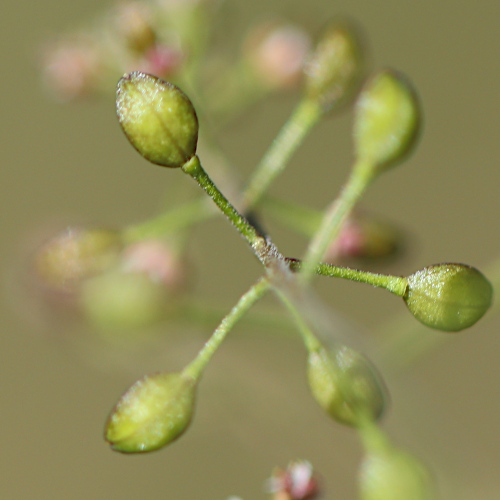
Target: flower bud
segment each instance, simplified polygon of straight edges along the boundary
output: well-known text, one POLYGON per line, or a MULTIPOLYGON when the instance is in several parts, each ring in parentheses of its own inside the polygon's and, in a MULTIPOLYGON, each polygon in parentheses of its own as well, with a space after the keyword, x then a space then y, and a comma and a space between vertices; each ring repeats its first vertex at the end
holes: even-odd
POLYGON ((371 214, 357 211, 349 215, 342 225, 339 235, 330 246, 325 257, 325 261, 330 262, 335 262, 352 259, 380 259, 392 257, 401 249, 401 233, 393 226, 387 222, 377 218, 371 214))
POLYGON ((160 282, 152 280, 146 273, 138 272, 128 272, 116 268, 87 280, 82 286, 80 298, 83 310, 87 318, 96 326, 105 331, 117 330, 121 331, 125 330, 130 331, 151 326, 163 319, 167 313, 170 299, 169 290, 160 282))
POLYGON ((475 268, 461 264, 439 264, 424 268, 408 277, 408 288, 404 298, 410 312, 422 323, 432 328, 447 331, 460 331, 473 325, 483 316, 491 305, 493 294, 493 289, 489 281, 475 268))
POLYGON ((272 500, 311 500, 318 497, 320 493, 319 479, 310 462, 303 460, 298 460, 290 462, 285 470, 278 468, 274 470, 271 477, 266 483, 266 488, 272 495, 272 500))
POLYGON ((142 273, 148 276, 151 281, 161 284, 172 292, 177 293, 183 289, 186 284, 186 263, 180 259, 173 245, 160 240, 150 239, 145 239, 140 241, 133 243, 124 249, 122 260, 124 270, 134 273, 142 273))
POLYGON ((362 55, 360 45, 354 30, 347 25, 335 23, 328 26, 304 68, 305 78, 305 93, 307 97, 318 101, 323 110, 329 110, 342 100, 356 84, 360 76, 362 65, 362 55))
POLYGON ((140 72, 133 72, 122 77, 119 82, 117 88, 116 106, 118 119, 123 130, 130 142, 142 156, 153 163, 163 166, 175 168, 181 168, 196 152, 198 132, 198 121, 196 113, 190 100, 179 88, 152 75, 140 72))
POLYGON ((299 28, 292 25, 273 23, 258 26, 252 30, 244 46, 244 55, 256 76, 263 85, 271 89, 291 86, 297 83, 301 76, 304 62, 310 46, 310 40, 306 33, 299 28))
POLYGON ((65 102, 87 97, 95 93, 98 87, 105 63, 105 57, 101 49, 96 42, 89 37, 81 37, 77 36, 61 40, 52 44, 44 50, 41 61, 43 82, 49 92, 58 100, 65 102))
POLYGON ((196 391, 196 380, 181 373, 159 373, 152 375, 146 376, 133 384, 122 396, 108 418, 105 431, 105 438, 111 445, 114 450, 125 453, 136 453, 154 451, 168 444, 180 436, 189 426, 194 411, 196 391))
POLYGON ((112 266, 117 259, 122 248, 122 244, 119 234, 111 230, 99 229, 87 229, 80 227, 69 227, 44 245, 37 253, 34 260, 34 267, 37 275, 48 289, 57 292, 69 293, 74 292, 76 288, 84 279, 97 274, 112 266))
POLYGON ((128 1, 119 4, 115 9, 114 16, 114 22, 119 35, 123 38, 127 47, 135 52, 142 53, 155 44, 156 40, 156 35, 152 21, 154 14, 150 8, 145 4, 134 1, 128 1))
POLYGON ((313 395, 322 408, 334 419, 341 423, 356 427, 360 425, 364 420, 377 420, 382 414, 385 406, 386 396, 385 386, 375 369, 367 359, 359 353, 343 345, 336 352, 330 353, 323 349, 310 351, 308 358, 308 381, 313 395))
POLYGON ((419 127, 420 115, 416 94, 409 82, 403 75, 391 70, 384 70, 379 72, 367 82, 356 103, 355 111, 354 136, 356 156, 358 160, 372 165, 381 170, 393 165, 401 160, 408 154, 415 143, 419 127))
POLYGON ((427 467, 419 460, 408 453, 392 447, 381 450, 375 450, 369 451, 361 466, 359 479, 362 500, 431 500, 435 498, 435 486, 427 467))

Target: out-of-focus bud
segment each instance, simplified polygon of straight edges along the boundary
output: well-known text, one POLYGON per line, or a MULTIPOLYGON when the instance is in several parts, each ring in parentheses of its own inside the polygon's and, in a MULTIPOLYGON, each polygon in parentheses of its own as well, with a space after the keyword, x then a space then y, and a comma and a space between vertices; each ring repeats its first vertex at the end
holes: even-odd
POLYGON ((190 423, 194 411, 197 381, 192 378, 181 373, 161 373, 147 376, 134 383, 122 396, 108 418, 105 431, 105 438, 110 444, 114 450, 124 453, 137 453, 154 451, 168 444, 185 432, 190 423))
POLYGON ((171 309, 173 298, 169 290, 160 282, 152 280, 145 272, 127 272, 117 267, 105 273, 96 276, 85 281, 82 286, 80 298, 81 306, 86 317, 95 325, 105 331, 131 331, 151 326, 164 319, 171 309))
POLYGON ((153 46, 156 40, 156 34, 152 24, 152 20, 153 14, 146 4, 137 2, 123 2, 117 6, 114 17, 114 21, 120 36, 124 39, 126 44, 131 50, 141 53, 153 46))
POLYGON ((432 328, 447 331, 460 331, 473 325, 484 315, 491 305, 493 294, 493 287, 480 271, 467 265, 450 263, 430 266, 420 270, 408 277, 408 290, 403 298, 411 313, 422 323, 432 328))
POLYGON ((394 227, 387 223, 377 219, 368 214, 360 212, 353 212, 346 220, 343 224, 339 235, 329 248, 325 258, 326 262, 334 262, 347 259, 378 259, 392 256, 400 249, 401 235, 399 231, 394 227))
POLYGON ((269 23, 262 26, 258 26, 249 36, 244 48, 245 55, 259 80, 263 82, 266 87, 275 88, 287 87, 295 84, 299 81, 310 44, 309 38, 305 32, 296 26, 273 23, 269 23))
POLYGON ((43 285, 54 292, 73 293, 83 280, 102 272, 112 266, 118 259, 122 246, 122 242, 119 234, 111 230, 99 229, 87 229, 80 227, 69 227, 47 243, 36 253, 33 263, 36 273, 43 285))
POLYGON ((355 107, 354 138, 357 160, 375 166, 379 172, 388 167, 392 166, 403 159, 410 152, 416 141, 420 124, 420 111, 415 91, 409 82, 403 75, 392 70, 382 70, 373 76, 367 83, 362 90, 355 107))
POLYGON ((183 55, 180 49, 176 47, 158 43, 146 50, 142 59, 138 64, 139 68, 146 73, 157 75, 163 78, 168 77, 176 73, 180 68, 183 61, 183 55))
POLYGON ((346 24, 332 23, 327 27, 312 54, 304 66, 305 82, 305 92, 306 96, 319 102, 320 106, 326 111, 332 108, 344 100, 356 86, 361 74, 362 64, 362 53, 357 35, 352 27, 346 24))
POLYGON ((298 460, 290 463, 285 470, 279 468, 273 471, 272 475, 266 483, 266 488, 272 495, 272 500, 311 500, 315 498, 320 494, 319 481, 310 462, 303 460, 298 460))
POLYGON ((419 460, 407 452, 391 447, 386 449, 369 451, 363 461, 360 471, 359 481, 362 500, 432 500, 436 498, 436 490, 433 479, 426 466, 419 460))
POLYGON ((161 284, 166 287, 172 292, 177 291, 182 288, 185 283, 185 266, 179 259, 174 249, 164 242, 156 240, 144 240, 136 243, 132 244, 125 249, 122 256, 123 269, 128 272, 137 273, 143 273, 147 275, 151 281, 161 284))
POLYGON ((141 155, 153 163, 166 167, 179 168, 195 155, 198 135, 198 121, 196 113, 190 100, 179 88, 152 75, 140 72, 133 72, 121 78, 118 84, 116 101, 117 115, 121 126, 128 139, 141 155))
POLYGON ((99 74, 103 66, 102 56, 96 43, 89 38, 62 40, 48 47, 44 52, 41 59, 43 83, 51 94, 61 101, 69 101, 87 96, 95 92, 99 79, 99 74))
POLYGON ((313 395, 322 408, 334 419, 341 423, 356 427, 367 421, 374 421, 381 416, 385 407, 386 397, 385 385, 373 365, 361 354, 345 346, 341 346, 335 351, 331 353, 322 348, 310 352, 308 358, 308 381, 313 395))

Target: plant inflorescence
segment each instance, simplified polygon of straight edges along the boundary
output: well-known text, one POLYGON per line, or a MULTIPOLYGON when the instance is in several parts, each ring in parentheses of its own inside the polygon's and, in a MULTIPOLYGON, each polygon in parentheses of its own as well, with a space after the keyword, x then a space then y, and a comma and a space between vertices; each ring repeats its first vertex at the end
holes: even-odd
MULTIPOLYGON (((114 450, 124 453, 142 453, 160 449, 181 436, 192 422, 197 390, 204 371, 217 349, 239 320, 265 295, 274 292, 295 324, 307 351, 307 378, 313 398, 335 422, 357 429, 366 453, 359 474, 360 496, 365 500, 431 499, 435 493, 432 477, 419 459, 395 445, 378 423, 386 408, 388 393, 381 373, 364 354, 338 341, 326 343, 314 309, 307 308, 315 275, 346 279, 382 288, 404 301, 411 316, 431 329, 454 332, 473 326, 490 308, 493 292, 489 281, 476 268, 458 263, 434 263, 408 276, 385 275, 333 264, 331 256, 383 255, 395 249, 393 233, 353 210, 372 183, 388 174, 413 152, 421 129, 421 104, 409 78, 394 69, 384 68, 365 78, 363 47, 356 30, 346 21, 330 22, 312 47, 307 35, 292 25, 269 24, 248 38, 238 62, 222 62, 208 49, 216 8, 208 2, 124 4, 116 13, 110 26, 92 39, 80 38, 70 47, 57 47, 46 58, 45 77, 65 100, 104 90, 115 71, 126 72, 118 82, 116 94, 117 119, 130 144, 149 162, 166 168, 165 176, 187 175, 200 186, 202 195, 141 224, 114 231, 89 228, 70 229, 40 250, 35 263, 38 274, 53 291, 76 294, 82 309, 93 322, 105 328, 141 328, 165 318, 166 299, 177 295, 188 301, 190 295, 181 289, 185 263, 182 257, 189 231, 198 223, 221 212, 244 239, 262 267, 262 276, 241 296, 191 362, 181 370, 150 374, 135 382, 118 401, 106 423, 105 438, 114 450), (205 141, 209 150, 221 156, 210 130, 212 122, 226 123, 258 99, 277 89, 296 84, 301 78, 302 98, 242 189, 227 197, 202 167, 203 153, 198 154, 198 141, 205 141), (321 213, 272 197, 268 192, 308 133, 323 118, 348 105, 352 106, 354 160, 341 194, 321 213), (278 248, 260 222, 260 213, 265 210, 311 240, 302 258, 287 256, 278 248), (64 62, 69 60, 71 72, 64 72, 64 62)), ((312 498, 318 488, 310 482, 310 469, 302 462, 278 473, 273 482, 275 498, 312 498), (307 472, 301 495, 291 492, 289 478, 307 472)), ((230 170, 219 165, 228 185, 235 185, 230 170)))

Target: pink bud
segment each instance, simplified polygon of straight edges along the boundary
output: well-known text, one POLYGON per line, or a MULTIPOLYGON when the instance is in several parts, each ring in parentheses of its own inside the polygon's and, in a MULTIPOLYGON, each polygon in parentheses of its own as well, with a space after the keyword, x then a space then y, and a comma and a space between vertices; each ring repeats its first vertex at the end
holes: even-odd
POLYGON ((265 85, 274 88, 285 87, 297 84, 302 73, 302 69, 310 47, 310 38, 300 29, 291 25, 281 25, 273 23, 260 26, 252 32, 246 44, 247 56, 256 73, 265 85))
POLYGON ((94 91, 102 63, 98 48, 89 40, 69 40, 57 43, 47 49, 42 57, 43 80, 48 89, 61 101, 68 101, 87 96, 94 91))
POLYGON ((311 500, 319 495, 319 485, 317 477, 310 462, 303 460, 298 460, 289 463, 285 470, 279 468, 274 471, 271 478, 267 481, 267 490, 273 495, 272 500, 311 500))
POLYGON ((177 257, 173 249, 166 244, 156 240, 147 240, 135 243, 126 248, 123 255, 123 266, 125 271, 143 273, 147 274, 150 279, 155 282, 160 282, 170 289, 174 289, 178 287, 182 284, 184 277, 184 268, 183 264, 177 257))

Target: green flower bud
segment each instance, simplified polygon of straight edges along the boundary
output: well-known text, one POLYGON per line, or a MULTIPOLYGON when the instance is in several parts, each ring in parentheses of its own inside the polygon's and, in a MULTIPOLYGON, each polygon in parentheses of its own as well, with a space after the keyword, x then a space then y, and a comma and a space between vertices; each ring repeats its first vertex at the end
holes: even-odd
POLYGON ((319 102, 323 110, 329 110, 343 100, 355 86, 360 77, 362 65, 362 52, 355 31, 348 25, 336 23, 328 26, 311 56, 304 66, 305 80, 305 92, 306 96, 319 102))
POLYGON ((372 364, 361 354, 343 345, 335 353, 329 353, 323 348, 311 351, 308 357, 308 381, 313 395, 322 408, 334 419, 341 423, 356 427, 368 419, 372 421, 378 419, 382 414, 385 406, 386 396, 385 386, 372 364))
POLYGON ((111 445, 114 450, 124 453, 137 453, 154 451, 168 444, 180 436, 189 426, 194 411, 197 381, 181 373, 159 373, 144 377, 133 384, 122 396, 108 418, 105 431, 105 438, 111 445))
POLYGON ((89 279, 82 285, 80 298, 83 310, 89 320, 95 325, 104 330, 133 330, 150 326, 156 323, 165 317, 169 302, 169 296, 168 291, 161 282, 152 280, 146 273, 132 272, 125 272, 119 269, 113 269, 108 272, 89 279))
POLYGON ((153 163, 163 166, 175 168, 179 168, 195 155, 198 135, 198 121, 196 113, 190 100, 179 88, 154 76, 140 72, 133 72, 121 78, 118 84, 116 101, 117 115, 121 126, 128 139, 141 155, 153 163))
POLYGON ((404 76, 391 70, 382 70, 367 82, 356 103, 354 129, 355 152, 358 160, 374 166, 381 170, 401 161, 411 150, 415 143, 420 122, 420 112, 415 91, 404 76))
POLYGON ((461 264, 439 264, 424 268, 408 277, 408 288, 404 299, 411 313, 422 323, 432 328, 447 331, 460 331, 473 325, 484 315, 492 303, 493 289, 489 281, 475 268, 461 264))
POLYGON ((361 500, 431 500, 435 498, 435 488, 432 477, 427 468, 421 461, 408 453, 392 447, 386 449, 369 451, 361 466, 359 481, 360 479, 361 500))

